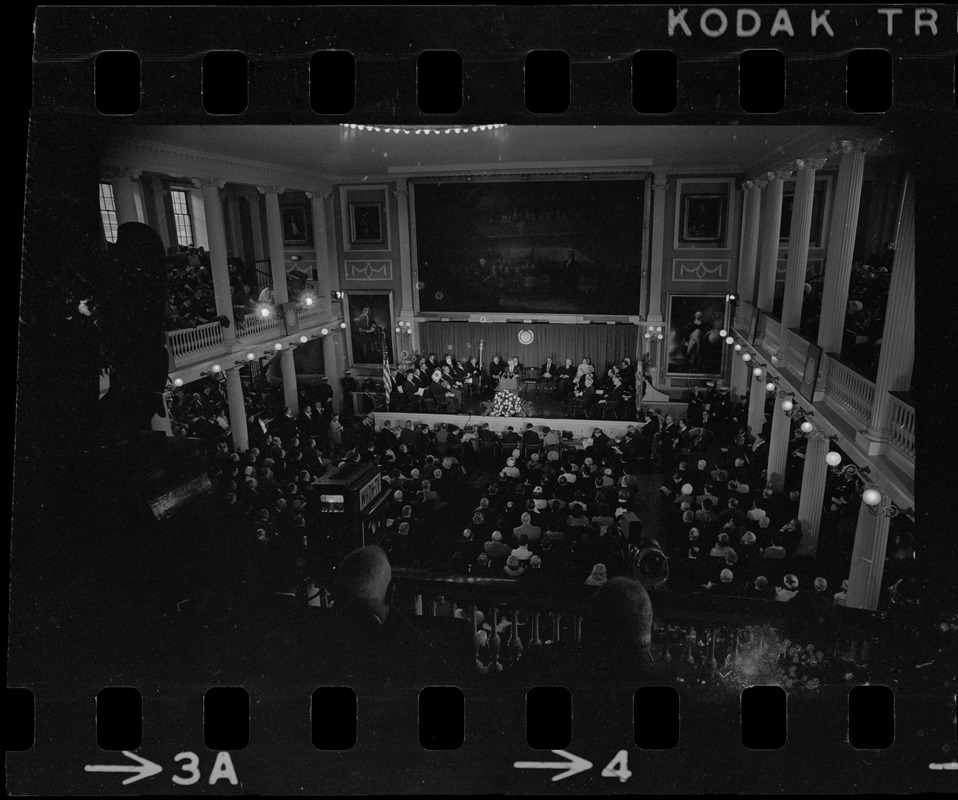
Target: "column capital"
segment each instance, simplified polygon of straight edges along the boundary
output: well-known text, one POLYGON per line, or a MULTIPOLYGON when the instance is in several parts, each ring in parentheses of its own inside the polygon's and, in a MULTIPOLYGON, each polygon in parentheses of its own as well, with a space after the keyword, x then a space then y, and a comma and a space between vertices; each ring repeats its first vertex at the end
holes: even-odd
POLYGON ((784 181, 792 177, 794 170, 791 168, 787 167, 776 171, 767 173, 768 179, 770 180, 775 180, 784 181))
POLYGON ((256 188, 260 195, 265 195, 269 193, 278 195, 285 192, 285 187, 275 186, 257 186, 256 188))
POLYGON ((794 163, 794 168, 797 170, 811 169, 812 170, 821 170, 827 161, 827 157, 823 156, 815 156, 801 159, 797 159, 794 163))
POLYGON ((655 172, 653 175, 652 189, 656 191, 664 191, 668 189, 668 178, 665 172, 655 172))
POLYGON ((331 189, 321 189, 317 190, 307 191, 304 192, 309 200, 318 199, 328 201, 333 200, 333 193, 331 189))
POLYGON ((143 170, 139 168, 116 165, 104 165, 101 169, 101 173, 106 177, 112 180, 126 177, 135 180, 140 180, 143 170))
POLYGON ((221 190, 226 186, 226 179, 210 178, 190 178, 193 185, 197 188, 203 189, 206 188, 215 188, 221 190))
POLYGON ((755 178, 750 181, 752 188, 760 189, 764 189, 768 183, 768 179, 764 175, 755 178))

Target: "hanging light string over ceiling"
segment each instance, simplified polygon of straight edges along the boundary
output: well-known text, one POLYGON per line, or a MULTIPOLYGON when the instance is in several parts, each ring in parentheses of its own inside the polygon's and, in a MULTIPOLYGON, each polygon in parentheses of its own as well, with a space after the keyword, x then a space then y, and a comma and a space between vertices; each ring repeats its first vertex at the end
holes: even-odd
POLYGON ((506 127, 505 123, 488 124, 467 126, 439 127, 399 126, 385 126, 350 123, 340 123, 340 126, 349 129, 364 131, 382 132, 396 134, 457 134, 487 131, 506 127))

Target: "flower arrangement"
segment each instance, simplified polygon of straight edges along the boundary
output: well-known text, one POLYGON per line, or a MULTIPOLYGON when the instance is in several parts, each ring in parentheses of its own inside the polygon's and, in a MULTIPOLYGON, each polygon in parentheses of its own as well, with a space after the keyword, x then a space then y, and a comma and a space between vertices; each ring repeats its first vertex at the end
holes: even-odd
POLYGON ((507 390, 498 390, 494 396, 493 400, 484 402, 484 415, 490 416, 509 417, 534 416, 534 410, 531 403, 522 400, 518 394, 507 390))

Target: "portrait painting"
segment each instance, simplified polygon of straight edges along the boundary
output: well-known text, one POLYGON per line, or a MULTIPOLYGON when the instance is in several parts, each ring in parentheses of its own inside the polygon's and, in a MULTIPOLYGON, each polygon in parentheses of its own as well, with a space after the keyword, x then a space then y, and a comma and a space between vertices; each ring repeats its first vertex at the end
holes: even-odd
POLYGON ((348 325, 350 354, 350 360, 353 365, 381 365, 383 361, 383 344, 384 340, 389 363, 394 363, 393 332, 392 291, 358 293, 350 292, 344 296, 344 311, 348 325))
POLYGON ((710 194, 684 194, 682 200, 681 241, 686 243, 703 242, 712 242, 719 243, 723 241, 725 234, 724 227, 726 199, 724 195, 710 194))
POLYGON ((308 244, 310 240, 307 224, 307 207, 303 205, 295 205, 282 208, 281 213, 283 236, 283 243, 289 245, 299 245, 308 244))
POLYGON ((386 245, 385 228, 383 217, 383 206, 377 202, 365 203, 355 202, 349 204, 350 220, 350 244, 371 245, 386 245))
POLYGON ((723 372, 723 360, 726 349, 724 339, 719 332, 725 327, 726 305, 726 294, 673 294, 669 296, 667 354, 667 375, 687 377, 720 377, 723 372))

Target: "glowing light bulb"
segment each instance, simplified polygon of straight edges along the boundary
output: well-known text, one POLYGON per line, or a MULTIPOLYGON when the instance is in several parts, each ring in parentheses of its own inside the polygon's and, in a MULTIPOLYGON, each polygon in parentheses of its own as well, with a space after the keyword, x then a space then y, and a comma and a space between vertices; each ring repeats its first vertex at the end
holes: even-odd
POLYGON ((269 316, 270 315, 270 311, 268 308, 264 307, 260 309, 260 315, 265 318, 269 316))
POLYGON ((785 399, 781 404, 782 410, 786 412, 791 412, 794 407, 794 403, 789 399, 785 399))
POLYGON ((758 378, 762 377, 763 373, 763 371, 761 367, 755 367, 753 370, 753 375, 757 378, 758 378))
POLYGON ((256 356, 253 352, 249 352, 246 356, 246 359, 249 361, 255 360, 256 356))
POLYGON ((282 343, 278 342, 274 344, 274 349, 278 351, 282 350, 284 348, 283 347, 282 343))
POLYGON ((775 390, 775 385, 773 382, 769 381, 766 385, 766 391, 771 392, 775 390))
POLYGON ((304 343, 308 342, 308 338, 306 335, 302 335, 299 339, 300 343, 304 343))
POLYGON ((342 329, 346 329, 347 325, 345 322, 341 322, 340 324, 340 328, 342 329))
POLYGON ((313 298, 311 296, 307 296, 304 301, 307 306, 312 306, 314 302, 313 298))
POLYGON ((743 361, 748 362, 752 359, 750 354, 746 352, 742 356, 743 361))
POLYGON ((213 364, 211 368, 212 372, 217 373, 221 372, 222 371, 222 367, 218 364, 213 364))
POLYGON ((730 345, 734 344, 734 337, 731 336, 727 336, 725 340, 728 345, 730 345))
POLYGON ((734 348, 733 348, 736 352, 740 352, 742 349, 742 345, 740 344, 735 344, 734 348))
POLYGON ((728 333, 724 328, 719 331, 719 336, 723 337, 727 337, 728 333))
POLYGON ((862 500, 866 505, 872 507, 876 506, 882 501, 882 495, 877 489, 868 489, 863 493, 862 500))
POLYGON ((841 463, 842 459, 841 455, 837 452, 833 451, 830 451, 825 458, 827 464, 833 467, 837 466, 841 463))
POLYGON ((183 385, 184 381, 180 378, 176 378, 173 382, 175 386, 180 387, 183 385))
POLYGON ((322 328, 321 331, 321 335, 325 336, 329 334, 329 329, 327 328, 322 328))
POLYGON ((801 424, 800 428, 802 432, 807 434, 812 432, 814 429, 814 425, 810 422, 806 420, 801 424))

